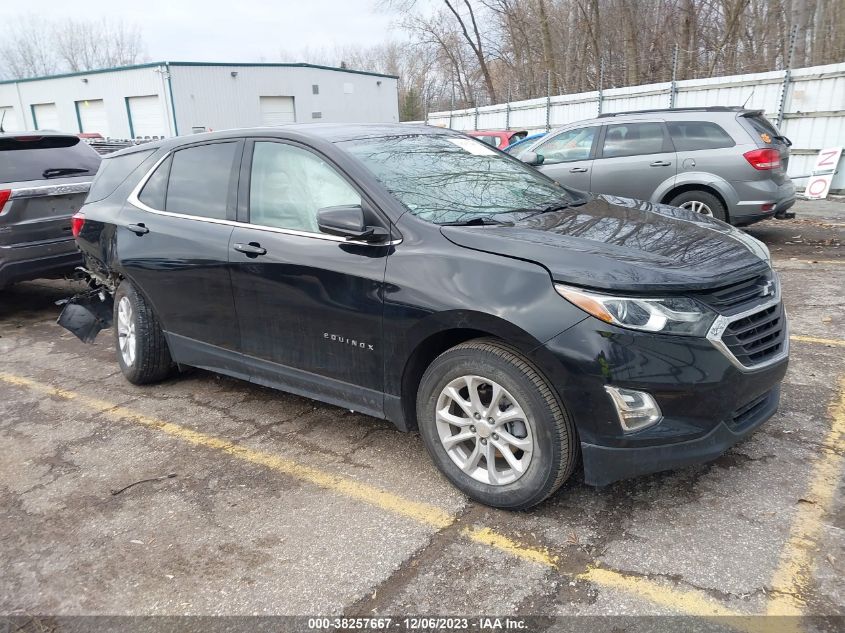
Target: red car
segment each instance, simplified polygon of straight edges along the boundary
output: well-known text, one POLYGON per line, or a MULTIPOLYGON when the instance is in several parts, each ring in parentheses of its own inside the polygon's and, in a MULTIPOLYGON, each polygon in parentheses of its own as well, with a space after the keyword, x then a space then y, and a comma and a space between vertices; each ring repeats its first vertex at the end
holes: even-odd
POLYGON ((470 136, 472 136, 498 149, 504 149, 509 145, 522 139, 527 135, 527 131, 521 130, 477 130, 465 132, 470 136))

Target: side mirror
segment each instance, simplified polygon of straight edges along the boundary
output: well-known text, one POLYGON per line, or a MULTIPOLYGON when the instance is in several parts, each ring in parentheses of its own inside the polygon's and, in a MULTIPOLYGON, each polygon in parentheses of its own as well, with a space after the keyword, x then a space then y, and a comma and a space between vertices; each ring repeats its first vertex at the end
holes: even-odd
POLYGON ((321 232, 346 238, 374 242, 382 241, 388 236, 388 232, 383 228, 378 226, 366 226, 365 221, 364 209, 359 205, 327 207, 318 210, 317 215, 318 228, 321 232))
POLYGON ((522 154, 519 158, 522 162, 532 166, 538 166, 543 164, 544 160, 544 156, 533 151, 529 151, 522 154))

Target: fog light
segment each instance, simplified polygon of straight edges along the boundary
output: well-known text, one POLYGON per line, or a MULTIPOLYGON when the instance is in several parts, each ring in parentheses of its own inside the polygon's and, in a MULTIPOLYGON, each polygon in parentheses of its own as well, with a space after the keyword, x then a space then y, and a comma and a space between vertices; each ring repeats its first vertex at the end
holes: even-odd
POLYGON ((645 392, 630 389, 605 386, 605 389, 610 396, 616 408, 620 423, 624 431, 628 432, 637 431, 657 423, 661 419, 662 415, 659 407, 652 396, 645 392))

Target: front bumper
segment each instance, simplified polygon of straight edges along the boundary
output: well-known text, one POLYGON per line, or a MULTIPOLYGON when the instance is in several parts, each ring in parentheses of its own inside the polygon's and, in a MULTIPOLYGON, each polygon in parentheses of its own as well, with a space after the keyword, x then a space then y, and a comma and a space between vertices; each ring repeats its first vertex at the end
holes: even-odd
POLYGON ((574 422, 581 442, 586 482, 592 485, 605 485, 624 478, 682 467, 715 459, 773 415, 777 409, 781 382, 786 372, 788 358, 783 358, 754 370, 740 367, 708 339, 648 334, 616 327, 589 317, 535 350, 534 359, 549 376, 574 422), (615 408, 604 388, 605 384, 648 392, 660 406, 663 417, 653 426, 634 432, 623 432, 615 408))
POLYGON ((734 445, 746 437, 777 412, 780 395, 779 385, 761 397, 745 406, 729 421, 719 421, 715 428, 704 436, 695 439, 653 446, 618 448, 581 442, 581 447, 585 473, 585 480, 589 485, 602 486, 627 478, 704 463, 716 459, 734 445))

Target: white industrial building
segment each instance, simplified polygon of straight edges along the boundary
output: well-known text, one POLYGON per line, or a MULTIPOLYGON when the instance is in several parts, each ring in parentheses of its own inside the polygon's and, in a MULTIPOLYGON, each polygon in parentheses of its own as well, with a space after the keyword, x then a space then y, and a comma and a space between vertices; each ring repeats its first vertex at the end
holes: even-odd
POLYGON ((94 133, 113 138, 138 138, 187 134, 193 132, 241 127, 272 126, 296 122, 395 122, 399 121, 397 76, 298 63, 269 63, 227 64, 196 62, 157 62, 116 68, 0 82, 0 113, 5 131, 49 129, 73 133, 94 133))

